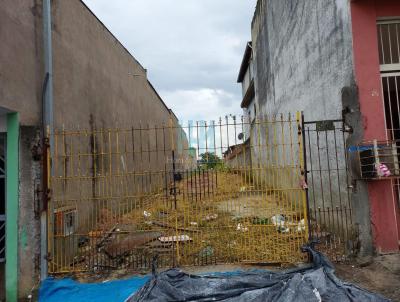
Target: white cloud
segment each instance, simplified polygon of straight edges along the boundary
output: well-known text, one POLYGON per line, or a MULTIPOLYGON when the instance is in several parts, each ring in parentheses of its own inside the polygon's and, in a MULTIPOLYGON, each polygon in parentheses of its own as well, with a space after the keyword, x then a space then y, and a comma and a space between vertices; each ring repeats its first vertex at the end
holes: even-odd
MULTIPOLYGON (((100 0, 83 0, 148 71, 149 78, 157 89, 162 92, 165 101, 181 118, 187 119, 193 114, 189 111, 198 106, 196 110, 205 114, 224 113, 228 111, 238 111, 240 107, 241 92, 236 80, 246 42, 250 39, 251 20, 257 0, 100 0), (203 110, 204 102, 208 102, 213 110, 203 110), (182 95, 186 104, 180 104, 177 100, 183 100, 182 95)), ((200 119, 208 119, 204 116, 200 119)), ((199 114, 195 117, 200 118, 199 114)))
POLYGON ((197 90, 187 90, 165 91, 160 92, 161 96, 166 100, 168 100, 168 104, 173 108, 176 115, 180 118, 183 123, 187 123, 189 121, 205 121, 209 122, 213 120, 218 121, 220 117, 224 119, 227 114, 241 114, 240 101, 235 95, 226 91, 219 89, 202 88, 197 90))

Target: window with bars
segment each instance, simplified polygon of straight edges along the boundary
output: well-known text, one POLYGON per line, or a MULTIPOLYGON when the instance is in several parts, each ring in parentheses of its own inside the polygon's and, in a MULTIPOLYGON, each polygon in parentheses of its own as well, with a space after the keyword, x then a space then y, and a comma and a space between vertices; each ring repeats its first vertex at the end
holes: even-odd
POLYGON ((392 140, 400 140, 400 19, 398 20, 392 20, 378 21, 378 32, 379 56, 382 82, 382 91, 384 102, 387 135, 387 139, 392 140))
POLYGON ((378 34, 379 52, 379 56, 381 68, 381 72, 390 71, 400 70, 400 19, 398 20, 382 21, 378 22, 378 34))

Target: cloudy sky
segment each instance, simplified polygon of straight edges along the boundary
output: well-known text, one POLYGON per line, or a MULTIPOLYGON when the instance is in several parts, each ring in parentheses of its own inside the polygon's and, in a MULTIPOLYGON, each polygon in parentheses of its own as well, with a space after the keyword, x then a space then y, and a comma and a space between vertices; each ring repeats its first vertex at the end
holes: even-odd
POLYGON ((211 120, 229 113, 240 113, 241 89, 236 80, 246 42, 250 39, 250 25, 255 6, 257 0, 95 0, 83 0, 91 9, 148 71, 148 77, 168 105, 182 121, 193 120, 211 120))

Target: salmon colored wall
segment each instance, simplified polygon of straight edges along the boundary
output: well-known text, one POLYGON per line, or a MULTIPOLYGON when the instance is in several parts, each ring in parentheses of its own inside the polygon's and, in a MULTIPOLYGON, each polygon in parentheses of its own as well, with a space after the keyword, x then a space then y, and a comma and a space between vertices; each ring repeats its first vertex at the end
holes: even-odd
MULTIPOLYGON (((357 0, 351 2, 351 7, 355 72, 356 79, 359 90, 360 106, 363 118, 364 130, 364 140, 381 139, 386 139, 384 113, 380 73, 378 46, 377 26, 376 23, 378 18, 385 17, 400 17, 400 0, 357 0)), ((368 186, 369 196, 371 207, 371 220, 375 247, 378 252, 384 253, 398 251, 400 235, 399 212, 397 201, 393 197, 392 184, 390 180, 385 181, 371 181, 368 186)))

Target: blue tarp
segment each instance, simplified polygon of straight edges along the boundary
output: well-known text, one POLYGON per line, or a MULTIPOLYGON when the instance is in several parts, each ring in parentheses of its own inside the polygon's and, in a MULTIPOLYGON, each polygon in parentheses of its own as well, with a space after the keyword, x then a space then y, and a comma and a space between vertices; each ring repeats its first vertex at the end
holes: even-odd
POLYGON ((134 277, 129 279, 123 280, 92 284, 85 284, 77 282, 71 279, 58 279, 49 278, 43 282, 39 291, 39 302, 88 302, 92 301, 101 302, 123 302, 130 296, 142 287, 150 278, 148 275, 144 277, 134 277))
POLYGON ((60 301, 87 302, 93 301, 98 302, 150 302, 173 301, 194 301, 209 302, 213 301, 246 302, 250 301, 257 302, 273 301, 286 302, 374 302, 389 302, 388 299, 338 279, 335 275, 334 267, 324 255, 308 246, 304 248, 312 257, 313 261, 311 265, 290 270, 277 272, 260 270, 254 271, 241 271, 195 275, 188 274, 176 269, 169 270, 160 274, 154 273, 152 277, 136 277, 125 280, 93 284, 82 284, 69 279, 58 280, 50 279, 43 282, 39 292, 39 301, 52 302, 60 301))
MULTIPOLYGON (((39 302, 70 302, 68 301, 77 302, 89 301, 104 302, 123 302, 133 295, 151 279, 150 275, 143 277, 133 277, 129 279, 102 283, 86 284, 80 283, 69 278, 67 279, 59 279, 49 278, 42 283, 39 292, 39 302)), ((222 272, 211 272, 202 274, 200 275, 220 276, 218 277, 239 276, 245 272, 242 270, 236 270, 238 271, 222 272)), ((261 272, 267 272, 264 270, 250 270, 254 273, 261 272)))

